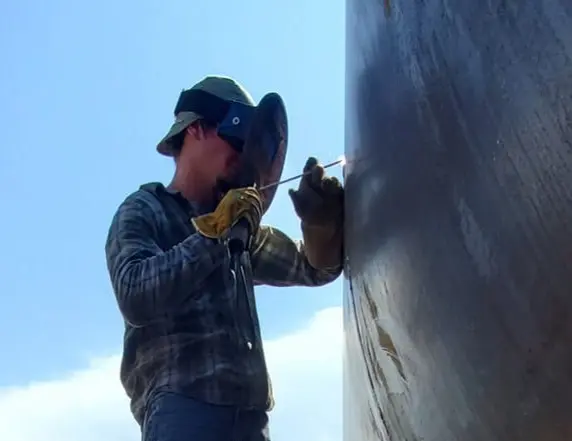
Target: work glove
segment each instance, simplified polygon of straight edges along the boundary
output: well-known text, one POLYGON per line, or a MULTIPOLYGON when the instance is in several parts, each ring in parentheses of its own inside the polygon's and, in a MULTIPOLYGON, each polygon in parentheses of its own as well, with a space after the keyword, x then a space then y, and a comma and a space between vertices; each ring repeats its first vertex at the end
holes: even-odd
POLYGON ((228 191, 219 203, 214 211, 191 219, 193 225, 197 232, 209 238, 218 239, 224 238, 231 228, 243 218, 248 222, 250 233, 255 234, 259 227, 262 215, 262 203, 260 193, 253 187, 233 189, 228 191))
POLYGON ((319 164, 316 158, 309 157, 303 169, 304 175, 300 182, 298 190, 289 189, 289 194, 292 200, 295 210, 301 221, 301 226, 307 258, 311 266, 319 270, 336 268, 343 264, 344 198, 344 190, 342 185, 336 177, 327 177, 324 168, 319 164))

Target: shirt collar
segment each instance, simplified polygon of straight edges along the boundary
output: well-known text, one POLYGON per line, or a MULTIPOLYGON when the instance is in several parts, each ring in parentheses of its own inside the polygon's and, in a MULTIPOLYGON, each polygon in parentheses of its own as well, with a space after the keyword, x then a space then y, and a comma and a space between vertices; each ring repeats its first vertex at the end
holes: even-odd
POLYGON ((159 197, 167 194, 174 198, 177 202, 196 215, 201 215, 213 211, 213 208, 198 204, 197 202, 191 201, 185 198, 183 194, 179 191, 171 188, 165 187, 162 183, 158 182, 153 182, 151 183, 145 184, 140 187, 141 189, 149 191, 159 197))

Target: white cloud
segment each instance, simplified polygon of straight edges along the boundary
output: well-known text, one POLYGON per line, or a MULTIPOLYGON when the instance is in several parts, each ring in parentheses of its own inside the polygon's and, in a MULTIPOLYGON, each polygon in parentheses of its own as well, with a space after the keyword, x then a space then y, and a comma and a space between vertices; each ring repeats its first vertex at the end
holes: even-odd
MULTIPOLYGON (((118 380, 119 356, 114 356, 93 361, 86 369, 71 374, 59 380, 0 390, 0 440, 19 441, 100 441, 136 441, 140 439, 139 431, 129 411, 128 402, 118 380)), ((292 334, 265 343, 268 364, 273 380, 277 404, 271 415, 271 437, 273 441, 337 441, 342 439, 342 317, 341 308, 332 308, 320 311, 306 327, 292 334)))

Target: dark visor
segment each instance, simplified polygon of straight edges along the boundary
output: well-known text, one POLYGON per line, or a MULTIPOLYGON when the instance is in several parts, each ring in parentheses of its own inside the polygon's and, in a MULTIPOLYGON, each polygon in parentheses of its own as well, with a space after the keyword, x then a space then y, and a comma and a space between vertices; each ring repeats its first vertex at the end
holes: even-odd
POLYGON ((234 101, 227 101, 202 90, 191 90, 182 91, 174 111, 175 116, 181 112, 194 112, 200 115, 210 124, 216 125, 218 136, 226 140, 237 151, 242 152, 244 143, 246 138, 255 107, 234 101))

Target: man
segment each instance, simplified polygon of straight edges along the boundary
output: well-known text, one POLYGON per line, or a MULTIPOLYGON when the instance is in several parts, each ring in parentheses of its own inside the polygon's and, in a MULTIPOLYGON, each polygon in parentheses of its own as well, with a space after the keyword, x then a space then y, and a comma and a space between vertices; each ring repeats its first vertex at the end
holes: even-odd
POLYGON ((260 195, 255 188, 233 188, 242 147, 241 140, 225 134, 222 123, 230 102, 244 111, 253 110, 255 105, 248 93, 233 79, 210 75, 182 94, 175 112, 176 121, 157 147, 158 153, 175 158, 175 175, 167 188, 158 183, 146 184, 123 200, 112 221, 106 244, 107 265, 118 305, 125 322, 124 348, 120 378, 131 401, 131 410, 142 431, 143 441, 269 441, 267 412, 273 407, 273 398, 264 357, 252 286, 262 284, 277 286, 320 286, 335 280, 342 271, 343 241, 343 188, 336 178, 325 177, 323 168, 311 157, 303 170, 312 172, 302 180, 298 191, 290 190, 295 211, 300 218, 304 242, 296 242, 277 229, 260 225, 263 207, 260 195), (247 222, 253 237, 240 272, 245 275, 242 284, 231 269, 225 238, 230 228, 242 219, 247 222))

